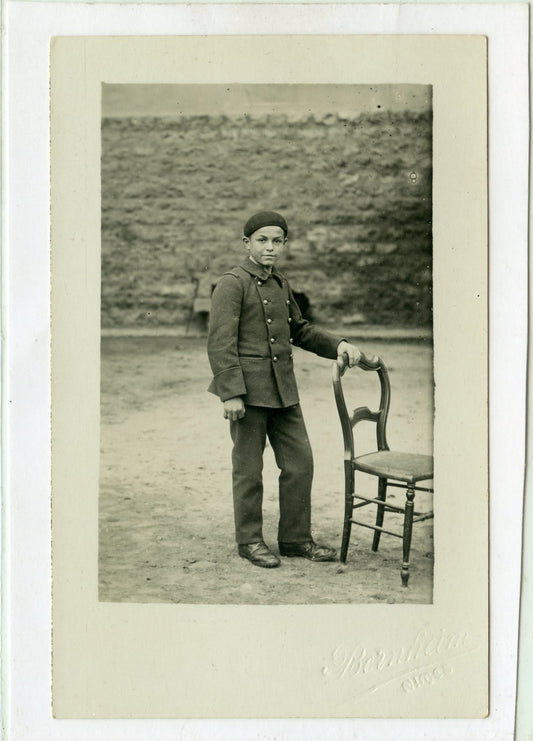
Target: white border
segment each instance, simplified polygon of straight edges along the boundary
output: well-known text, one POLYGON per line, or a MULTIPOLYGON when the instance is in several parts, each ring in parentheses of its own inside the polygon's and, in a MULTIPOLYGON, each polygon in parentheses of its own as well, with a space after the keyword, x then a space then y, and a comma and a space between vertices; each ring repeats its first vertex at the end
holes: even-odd
POLYGON ((162 6, 11 3, 7 5, 7 224, 8 250, 3 267, 7 365, 4 392, 8 497, 5 504, 5 525, 7 529, 8 581, 7 627, 9 631, 6 711, 8 739, 175 739, 232 738, 347 738, 413 739, 511 738, 514 716, 524 450, 526 345, 527 267, 528 104, 527 57, 528 32, 527 5, 275 5, 162 6), (48 42, 51 35, 144 35, 258 33, 460 33, 483 34, 489 36, 490 193, 491 393, 491 713, 487 720, 205 721, 54 721, 50 716, 49 559, 49 373, 48 42))

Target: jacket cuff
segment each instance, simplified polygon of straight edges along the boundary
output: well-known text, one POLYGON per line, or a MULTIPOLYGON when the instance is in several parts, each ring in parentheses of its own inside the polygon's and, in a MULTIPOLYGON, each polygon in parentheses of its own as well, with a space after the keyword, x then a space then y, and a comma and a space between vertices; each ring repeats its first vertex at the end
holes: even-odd
POLYGON ((246 395, 246 387, 242 370, 240 366, 236 366, 222 371, 214 376, 208 390, 218 396, 222 402, 228 399, 246 395))

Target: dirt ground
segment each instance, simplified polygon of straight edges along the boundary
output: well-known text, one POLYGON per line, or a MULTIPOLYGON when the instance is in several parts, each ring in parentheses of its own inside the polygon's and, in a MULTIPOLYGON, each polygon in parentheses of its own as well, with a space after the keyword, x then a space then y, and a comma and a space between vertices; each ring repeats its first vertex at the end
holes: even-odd
MULTIPOLYGON (((378 553, 371 552, 372 530, 353 526, 347 564, 310 562, 297 558, 283 558, 280 569, 259 569, 239 557, 234 543, 229 432, 219 400, 205 391, 211 378, 203 338, 149 337, 104 337, 102 341, 101 452, 99 515, 99 594, 101 601, 151 603, 260 604, 369 603, 431 603, 433 584, 433 520, 414 525, 409 587, 401 587, 401 540, 383 534, 378 553)), ((343 514, 343 443, 331 385, 331 362, 297 349, 294 356, 301 403, 314 453, 313 532, 316 541, 340 548, 343 514)), ((358 344, 368 354, 381 354, 389 368, 393 392, 388 435, 391 449, 431 453, 433 396, 432 351, 429 342, 365 341, 358 344)), ((277 470, 270 448, 265 453, 264 541, 276 551, 277 515, 277 470)), ((376 374, 353 370, 344 376, 348 406, 375 405, 378 399, 376 374)), ((427 494, 417 494, 416 510, 432 508, 427 494)), ((385 526, 402 529, 397 517, 386 513, 385 526)), ((358 517, 371 521, 374 507, 358 509, 358 517)), ((404 498, 399 488, 389 495, 392 501, 404 498)), ((375 480, 367 478, 373 496, 375 480)))

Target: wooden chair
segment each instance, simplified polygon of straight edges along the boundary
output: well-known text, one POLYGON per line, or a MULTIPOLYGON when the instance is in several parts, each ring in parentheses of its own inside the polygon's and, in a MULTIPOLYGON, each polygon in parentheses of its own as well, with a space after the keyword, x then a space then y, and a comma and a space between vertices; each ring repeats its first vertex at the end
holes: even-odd
POLYGON ((379 377, 381 392, 379 410, 374 412, 367 407, 359 407, 351 414, 347 411, 341 380, 348 366, 347 358, 333 364, 333 386, 344 439, 345 505, 344 523, 340 561, 346 563, 352 523, 374 530, 372 550, 377 551, 382 532, 403 539, 403 561, 401 571, 402 586, 407 587, 409 576, 409 559, 413 524, 433 517, 433 512, 414 512, 415 491, 433 492, 433 488, 417 487, 418 482, 433 479, 433 456, 391 451, 387 442, 386 427, 391 395, 389 378, 386 366, 379 357, 368 358, 363 354, 358 364, 359 368, 365 371, 376 371, 379 377), (377 451, 358 456, 354 455, 354 427, 363 420, 376 423, 377 451), (377 498, 371 498, 355 492, 355 475, 357 471, 379 478, 377 498), (376 524, 372 525, 353 519, 353 510, 371 504, 377 505, 376 524), (397 532, 383 528, 383 523, 385 511, 403 515, 403 532, 397 532), (386 503, 387 490, 390 486, 406 489, 406 502, 404 507, 386 503))

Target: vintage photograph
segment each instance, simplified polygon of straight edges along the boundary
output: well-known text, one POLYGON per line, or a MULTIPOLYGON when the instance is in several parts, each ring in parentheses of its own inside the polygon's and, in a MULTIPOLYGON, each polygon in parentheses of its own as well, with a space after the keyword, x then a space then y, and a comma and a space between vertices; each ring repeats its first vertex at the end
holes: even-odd
POLYGON ((524 501, 527 363, 529 20, 526 5, 366 4, 269 4, 25 3, 7 3, 5 63, 3 329, 3 731, 16 739, 281 739, 478 740, 528 736, 529 621, 527 487, 524 501))
POLYGON ((351 718, 481 717, 486 712, 488 692, 487 255, 486 39, 478 36, 292 36, 286 28, 280 36, 237 35, 56 38, 51 48, 52 276, 52 449, 53 699, 56 718, 351 718), (254 666, 266 693, 249 680, 254 666))
POLYGON ((431 604, 433 600, 434 549, 433 530, 433 100, 431 84, 114 84, 101 85, 101 303, 100 458, 98 504, 98 599, 103 602, 206 604, 431 604))

